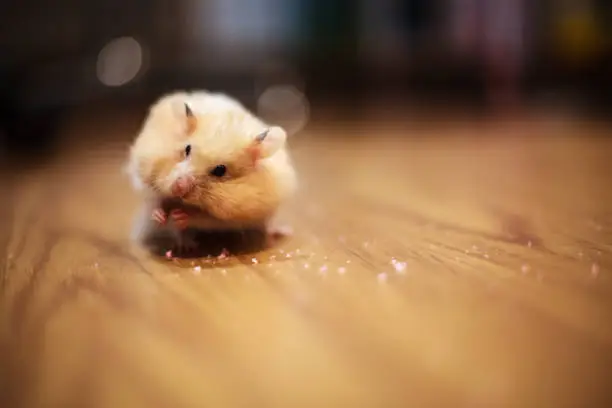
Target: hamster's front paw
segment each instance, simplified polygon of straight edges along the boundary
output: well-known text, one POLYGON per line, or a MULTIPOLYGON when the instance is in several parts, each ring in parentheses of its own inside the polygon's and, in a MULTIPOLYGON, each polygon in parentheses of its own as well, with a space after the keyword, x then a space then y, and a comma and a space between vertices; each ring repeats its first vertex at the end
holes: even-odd
POLYGON ((187 228, 189 220, 189 215, 184 211, 179 209, 175 209, 171 211, 170 216, 174 224, 178 229, 183 230, 187 228))
POLYGON ((160 224, 165 224, 167 220, 167 216, 166 212, 162 209, 161 208, 157 208, 152 211, 152 215, 151 216, 153 220, 160 224))

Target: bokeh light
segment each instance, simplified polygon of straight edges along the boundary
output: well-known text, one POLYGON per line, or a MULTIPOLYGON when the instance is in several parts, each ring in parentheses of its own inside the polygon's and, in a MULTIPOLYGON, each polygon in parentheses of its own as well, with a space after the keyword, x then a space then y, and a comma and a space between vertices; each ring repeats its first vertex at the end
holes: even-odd
POLYGON ((258 114, 267 120, 279 125, 283 126, 289 135, 294 135, 304 128, 308 122, 310 114, 310 107, 306 96, 298 89, 292 85, 276 85, 268 87, 258 98, 258 114))
POLYGON ((125 85, 136 78, 143 68, 143 51, 142 47, 138 41, 131 37, 122 37, 114 39, 110 42, 100 51, 97 61, 97 78, 105 85, 111 87, 116 87, 125 85))

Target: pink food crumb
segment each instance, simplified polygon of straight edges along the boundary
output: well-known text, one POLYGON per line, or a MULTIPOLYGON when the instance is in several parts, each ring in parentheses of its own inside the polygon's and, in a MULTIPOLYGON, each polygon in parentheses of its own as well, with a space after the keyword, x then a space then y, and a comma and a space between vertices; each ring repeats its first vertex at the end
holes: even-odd
POLYGON ((166 258, 168 259, 172 259, 173 256, 172 251, 173 250, 168 250, 165 254, 166 258))
POLYGON ((396 272, 401 274, 402 273, 405 271, 407 265, 406 262, 400 262, 393 258, 391 262, 396 272))
POLYGON ((193 269, 194 273, 199 274, 201 271, 201 266, 197 265, 199 266, 195 266, 193 269))
POLYGON ((251 261, 253 264, 258 264, 258 260, 256 258, 252 258, 251 261))
POLYGON ((341 267, 339 268, 338 269, 338 273, 342 275, 346 273, 346 269, 345 267, 341 267))

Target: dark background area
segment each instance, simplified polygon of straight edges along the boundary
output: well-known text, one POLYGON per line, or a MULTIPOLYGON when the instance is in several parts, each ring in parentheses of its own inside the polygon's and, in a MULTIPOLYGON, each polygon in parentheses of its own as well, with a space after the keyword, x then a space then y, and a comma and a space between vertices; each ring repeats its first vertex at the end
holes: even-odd
POLYGON ((290 86, 305 95, 310 104, 312 119, 328 105, 341 106, 349 117, 358 115, 361 108, 377 103, 399 105, 469 107, 482 111, 528 106, 532 103, 569 105, 579 113, 608 118, 612 101, 612 6, 608 0, 552 0, 352 0, 121 0, 57 1, 11 0, 0 3, 0 109, 3 146, 10 152, 44 146, 53 140, 54 125, 67 111, 93 104, 148 104, 160 94, 177 89, 203 88, 230 93, 254 109, 263 92, 275 85, 290 86))

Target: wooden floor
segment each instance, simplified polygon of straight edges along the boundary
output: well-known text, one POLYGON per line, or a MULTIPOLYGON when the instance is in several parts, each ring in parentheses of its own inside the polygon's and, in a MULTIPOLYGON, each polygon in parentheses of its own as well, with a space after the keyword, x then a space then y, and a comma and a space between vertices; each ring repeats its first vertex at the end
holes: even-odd
POLYGON ((291 141, 302 182, 301 194, 283 215, 296 234, 275 248, 218 259, 166 260, 129 245, 129 229, 137 202, 120 170, 128 142, 141 117, 110 112, 78 116, 65 124, 59 156, 4 179, 0 232, 1 336, 1 407, 132 407, 296 407, 609 407, 612 400, 612 240, 612 139, 603 138, 611 130, 595 124, 556 120, 475 123, 445 120, 367 120, 357 123, 317 123, 291 141))

